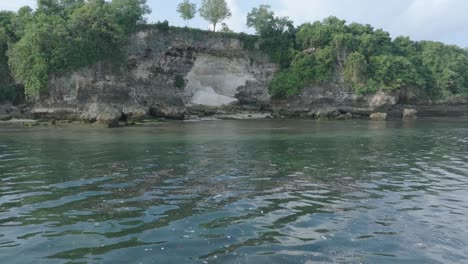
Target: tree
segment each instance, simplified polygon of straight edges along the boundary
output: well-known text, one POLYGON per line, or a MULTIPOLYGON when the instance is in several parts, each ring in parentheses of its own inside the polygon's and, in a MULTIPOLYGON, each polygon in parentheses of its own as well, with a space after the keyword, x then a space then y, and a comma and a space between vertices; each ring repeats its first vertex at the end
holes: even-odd
POLYGON ((189 20, 193 19, 194 18, 197 11, 196 10, 196 4, 194 3, 192 3, 188 0, 184 0, 184 2, 183 2, 178 5, 177 12, 179 12, 181 17, 181 18, 185 20, 186 26, 188 26, 189 20))
POLYGON ((25 29, 28 23, 29 23, 34 20, 32 19, 34 18, 33 13, 33 9, 28 6, 24 6, 19 9, 17 13, 12 19, 12 29, 14 32, 15 38, 14 42, 18 41, 24 34, 25 29))
POLYGON ((19 40, 8 46, 8 62, 15 80, 25 86, 25 94, 29 97, 34 97, 47 88, 50 76, 63 74, 79 68, 91 65, 100 60, 119 57, 121 48, 136 29, 138 25, 145 22, 144 15, 150 12, 145 0, 114 0, 110 2, 103 0, 38 0, 38 10, 31 15, 31 9, 23 8, 13 20, 13 27, 19 40))
POLYGON ((261 5, 257 8, 253 8, 251 12, 248 13, 247 18, 247 26, 255 28, 257 35, 260 35, 261 39, 260 45, 263 51, 269 54, 270 58, 274 61, 280 64, 280 66, 288 66, 291 62, 291 50, 293 50, 295 39, 295 29, 292 21, 290 21, 288 17, 276 17, 273 11, 271 11, 269 5, 261 5))
POLYGON ((365 57, 361 54, 357 52, 352 52, 347 58, 345 64, 345 68, 344 72, 345 80, 351 84, 358 93, 365 89, 366 84, 368 77, 368 64, 365 57))
POLYGON ((248 13, 247 18, 247 26, 255 29, 257 35, 264 35, 268 33, 274 26, 275 22, 275 16, 274 12, 270 10, 271 6, 269 5, 261 5, 257 8, 253 8, 251 12, 248 13))
POLYGON ((231 12, 225 0, 202 0, 202 4, 200 9, 199 10, 200 15, 206 20, 213 24, 213 31, 216 31, 216 25, 221 22, 231 17, 231 12))

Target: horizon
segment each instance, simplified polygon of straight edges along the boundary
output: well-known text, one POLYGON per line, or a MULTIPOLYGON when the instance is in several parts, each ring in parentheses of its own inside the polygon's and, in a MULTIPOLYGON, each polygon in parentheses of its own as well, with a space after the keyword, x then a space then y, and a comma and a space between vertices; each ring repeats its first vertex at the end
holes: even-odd
MULTIPOLYGON (((468 17, 464 15, 463 10, 468 10, 468 1, 458 0, 398 0, 388 3, 382 0, 361 0, 359 4, 351 0, 274 0, 270 1, 252 0, 248 2, 239 0, 226 0, 232 12, 232 17, 226 23, 232 31, 253 34, 254 30, 246 27, 246 15, 252 8, 257 7, 261 4, 269 4, 277 16, 286 16, 293 20, 296 27, 304 23, 318 21, 330 16, 335 16, 350 23, 354 22, 362 24, 369 24, 376 29, 382 29, 390 33, 390 37, 407 36, 416 41, 436 41, 451 45, 456 45, 462 48, 468 48, 468 17)), ((155 23, 167 20, 171 26, 185 26, 185 22, 180 17, 176 10, 178 4, 183 1, 170 1, 148 0, 148 5, 153 12, 147 16, 148 23, 155 23)), ((21 7, 27 5, 35 9, 36 5, 36 0, 16 0, 18 1, 0 3, 0 10, 16 11, 21 7)), ((188 27, 208 30, 210 25, 197 14, 188 27)), ((197 10, 200 6, 201 0, 193 0, 197 5, 197 10)))

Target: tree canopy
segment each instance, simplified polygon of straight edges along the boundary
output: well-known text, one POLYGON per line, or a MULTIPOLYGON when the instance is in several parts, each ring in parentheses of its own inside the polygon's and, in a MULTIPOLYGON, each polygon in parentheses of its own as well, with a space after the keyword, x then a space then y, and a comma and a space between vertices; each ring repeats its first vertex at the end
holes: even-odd
POLYGON ((435 98, 444 98, 456 95, 468 96, 468 53, 464 49, 437 42, 427 41, 415 42, 406 37, 398 37, 392 40, 389 33, 380 29, 375 29, 371 26, 354 23, 350 24, 333 16, 313 23, 306 23, 295 29, 287 19, 275 17, 269 6, 262 5, 249 12, 247 19, 247 25, 254 28, 262 40, 262 47, 281 68, 275 76, 271 85, 271 93, 278 96, 285 96, 297 94, 304 88, 322 82, 331 82, 336 74, 344 74, 345 82, 353 87, 356 93, 373 93, 379 90, 392 90, 406 88, 415 88, 425 92, 429 96, 435 98))
POLYGON ((179 4, 177 8, 177 13, 178 11, 182 19, 184 19, 186 22, 186 26, 188 26, 188 21, 194 18, 197 11, 196 8, 196 4, 191 2, 189 0, 185 0, 179 4))
POLYGON ((199 10, 200 15, 205 19, 210 22, 213 26, 213 31, 216 31, 216 28, 217 24, 231 17, 231 12, 225 0, 202 0, 201 8, 199 10))
POLYGON ((103 59, 115 57, 121 46, 136 29, 139 24, 145 23, 144 15, 150 12, 145 0, 114 0, 110 1, 100 0, 38 0, 36 12, 28 7, 23 7, 16 13, 1 12, 0 17, 0 76, 13 76, 16 81, 24 84, 26 96, 32 97, 37 95, 46 88, 51 75, 63 73, 91 64, 103 59), (8 64, 9 68, 5 68, 8 64))

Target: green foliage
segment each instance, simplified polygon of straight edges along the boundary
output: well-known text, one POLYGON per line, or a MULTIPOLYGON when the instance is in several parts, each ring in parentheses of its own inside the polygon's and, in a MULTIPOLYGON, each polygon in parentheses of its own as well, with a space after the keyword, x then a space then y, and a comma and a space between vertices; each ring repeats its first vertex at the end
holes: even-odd
POLYGON ((108 2, 102 0, 39 0, 37 11, 33 13, 30 8, 22 8, 12 20, 13 35, 8 39, 13 39, 9 45, 8 52, 8 63, 16 80, 24 84, 25 88, 25 94, 29 97, 34 97, 47 88, 49 77, 53 74, 62 74, 81 67, 90 65, 100 60, 118 57, 120 51, 119 47, 127 40, 131 33, 137 30, 138 25, 145 22, 144 15, 150 12, 145 0, 115 0, 108 2))
POLYGON ((282 97, 295 95, 299 93, 304 85, 306 80, 303 77, 300 71, 295 70, 291 69, 283 69, 276 73, 273 80, 270 86, 270 92, 275 96, 282 97))
POLYGON ((196 4, 189 1, 189 0, 185 0, 179 4, 177 8, 177 12, 179 12, 182 19, 184 19, 186 22, 186 26, 188 26, 188 21, 194 18, 197 11, 196 8, 196 4))
POLYGON ((255 28, 257 34, 261 36, 260 48, 267 53, 274 62, 278 63, 282 67, 288 67, 292 60, 294 51, 295 41, 295 29, 292 22, 286 17, 276 17, 273 11, 270 10, 270 6, 266 5, 262 5, 259 7, 254 9, 248 13, 247 20, 247 26, 255 28))
POLYGON ((261 5, 257 8, 253 8, 251 12, 248 13, 247 18, 247 26, 255 29, 257 35, 268 35, 270 30, 274 30, 276 24, 276 20, 274 12, 270 10, 272 6, 266 5, 261 5))
MULTIPOLYGON (((281 64, 282 68, 274 79, 271 90, 274 95, 293 95, 298 93, 304 88, 316 82, 332 81, 333 71, 343 72, 346 83, 352 86, 357 93, 373 93, 379 90, 394 90, 408 87, 417 88, 432 97, 443 98, 461 94, 468 96, 468 56, 466 50, 453 46, 449 46, 435 42, 415 42, 406 37, 397 37, 392 41, 388 32, 379 29, 375 30, 371 26, 354 23, 349 24, 335 17, 329 17, 320 22, 308 23, 301 25, 295 34, 295 43, 287 48, 274 58, 281 56, 290 58, 289 62, 281 64), (308 63, 299 63, 305 55, 309 56, 308 63)), ((274 19, 274 14, 265 7, 253 10, 248 19, 250 25, 262 29, 274 19)))
POLYGON ((170 26, 168 21, 166 20, 164 20, 164 21, 156 23, 155 26, 158 30, 165 32, 166 32, 170 30, 170 26))
POLYGON ((468 58, 466 55, 465 51, 458 47, 454 46, 447 46, 441 43, 427 41, 422 43, 422 63, 424 67, 426 67, 431 75, 433 81, 431 88, 437 92, 440 96, 447 96, 459 94, 468 95, 468 58))
POLYGON ((257 44, 258 38, 255 36, 249 35, 244 33, 235 34, 237 35, 235 36, 242 42, 243 46, 243 48, 249 50, 253 50, 255 47, 256 42, 257 44))
POLYGON ((372 74, 372 78, 375 83, 378 83, 380 89, 385 90, 394 90, 402 87, 409 86, 418 85, 418 77, 414 65, 407 59, 405 57, 388 55, 381 55, 379 56, 375 56, 370 58, 370 67, 372 74))
POLYGON ((11 84, 0 84, 0 103, 3 102, 9 102, 14 104, 18 104, 24 101, 24 91, 20 88, 22 87, 17 85, 11 84))
POLYGON ((362 93, 367 90, 366 87, 366 83, 369 76, 369 65, 364 55, 358 52, 353 52, 348 56, 346 60, 345 65, 344 75, 347 82, 352 84, 356 92, 362 93))
POLYGON ((273 79, 270 89, 271 93, 275 96, 289 96, 298 94, 305 86, 312 82, 319 82, 328 80, 333 72, 333 64, 335 56, 333 49, 329 48, 324 48, 312 55, 300 54, 296 55, 295 59, 289 68, 281 70, 273 79))
POLYGON ((210 22, 213 26, 213 31, 216 31, 216 25, 221 22, 231 17, 231 12, 225 0, 202 0, 201 8, 199 10, 200 15, 206 20, 210 22))

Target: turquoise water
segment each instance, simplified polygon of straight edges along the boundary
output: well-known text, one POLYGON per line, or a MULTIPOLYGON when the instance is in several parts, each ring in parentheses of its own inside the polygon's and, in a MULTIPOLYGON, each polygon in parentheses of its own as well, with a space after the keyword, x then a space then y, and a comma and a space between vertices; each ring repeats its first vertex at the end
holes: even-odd
POLYGON ((155 126, 113 129, 95 129, 91 127, 62 127, 40 128, 0 127, 0 263, 331 263, 468 263, 468 121, 368 122, 364 121, 332 122, 266 120, 262 121, 230 121, 187 123, 164 123, 155 126))

